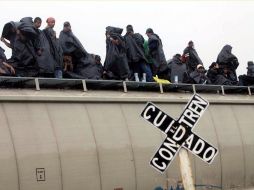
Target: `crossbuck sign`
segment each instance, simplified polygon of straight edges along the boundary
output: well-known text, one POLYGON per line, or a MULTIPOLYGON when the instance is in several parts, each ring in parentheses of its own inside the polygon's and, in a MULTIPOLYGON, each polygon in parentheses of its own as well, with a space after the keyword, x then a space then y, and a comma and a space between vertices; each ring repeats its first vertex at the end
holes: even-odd
POLYGON ((167 136, 166 138, 153 157, 150 162, 151 167, 152 166, 160 172, 163 173, 172 161, 182 146, 209 164, 213 161, 213 160, 219 151, 213 146, 200 137, 191 131, 197 123, 208 106, 209 102, 204 99, 200 96, 195 93, 186 106, 184 110, 178 120, 175 120, 162 111, 152 103, 147 103, 145 108, 141 114, 142 117, 166 134, 167 136))

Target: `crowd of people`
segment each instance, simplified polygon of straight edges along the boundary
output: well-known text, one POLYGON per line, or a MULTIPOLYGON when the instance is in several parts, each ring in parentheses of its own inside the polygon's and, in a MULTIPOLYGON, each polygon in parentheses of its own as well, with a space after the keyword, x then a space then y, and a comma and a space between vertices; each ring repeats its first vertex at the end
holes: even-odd
POLYGON ((247 75, 240 76, 238 81, 236 70, 239 65, 237 57, 232 54, 232 48, 229 44, 224 46, 218 56, 216 61, 210 65, 208 71, 205 68, 203 63, 194 47, 194 41, 189 41, 182 54, 177 53, 168 62, 164 54, 162 41, 159 36, 150 28, 146 29, 147 41, 140 33, 135 33, 132 25, 126 25, 126 34, 122 35, 124 29, 116 27, 108 26, 105 33, 106 41, 106 57, 103 65, 102 65, 100 56, 87 52, 77 37, 73 34, 70 22, 66 21, 63 25, 63 29, 58 38, 54 30, 55 22, 55 18, 49 17, 46 21, 47 25, 45 29, 40 30, 42 19, 37 16, 34 20, 30 17, 26 17, 17 22, 10 21, 4 25, 2 33, 1 40, 6 46, 12 50, 12 55, 8 60, 5 55, 4 49, 0 46, 0 76, 35 77, 60 78, 92 79, 125 80, 148 82, 153 82, 155 76, 159 78, 167 80, 173 83, 207 84, 224 85, 254 85, 254 69, 253 62, 249 62, 247 75))

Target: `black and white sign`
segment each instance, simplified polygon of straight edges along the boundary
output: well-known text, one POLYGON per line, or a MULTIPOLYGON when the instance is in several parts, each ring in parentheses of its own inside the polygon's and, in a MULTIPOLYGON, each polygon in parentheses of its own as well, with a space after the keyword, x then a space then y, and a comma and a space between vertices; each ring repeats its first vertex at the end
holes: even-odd
POLYGON ((177 121, 172 118, 162 111, 152 103, 147 103, 145 108, 141 114, 142 117, 152 124, 168 136, 166 138, 150 162, 151 165, 161 172, 164 172, 174 158, 182 146, 196 155, 204 161, 210 164, 213 160, 218 152, 216 148, 194 133, 192 131, 198 121, 209 105, 209 102, 204 99, 195 93, 186 106, 183 112, 177 121))

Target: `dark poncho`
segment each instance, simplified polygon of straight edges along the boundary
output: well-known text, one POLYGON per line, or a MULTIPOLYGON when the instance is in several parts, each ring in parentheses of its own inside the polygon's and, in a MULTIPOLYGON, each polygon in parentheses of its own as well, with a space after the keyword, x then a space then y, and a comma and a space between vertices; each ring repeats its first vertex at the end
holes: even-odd
POLYGON ((127 57, 129 62, 138 62, 142 60, 146 62, 147 62, 147 60, 145 54, 143 45, 144 43, 144 39, 142 35, 138 33, 134 33, 136 34, 126 34, 124 37, 126 43, 126 47, 127 57))
POLYGON ((153 62, 152 66, 154 75, 159 74, 159 73, 164 71, 167 66, 167 64, 163 49, 161 40, 157 34, 153 34, 149 37, 148 42, 149 54, 151 55, 153 62))
POLYGON ((231 53, 232 49, 233 48, 229 45, 225 45, 222 49, 217 58, 217 62, 220 66, 229 68, 231 70, 236 70, 239 64, 238 61, 237 57, 233 54, 231 53))
POLYGON ((190 73, 196 69, 197 65, 201 64, 202 66, 203 64, 203 63, 198 55, 198 54, 194 48, 190 47, 187 47, 185 48, 183 53, 185 57, 189 57, 187 59, 188 61, 186 63, 187 69, 189 73, 190 73))
POLYGON ((27 17, 22 19, 21 20, 17 25, 17 28, 20 32, 20 34, 16 36, 16 38, 13 44, 13 48, 12 57, 6 62, 10 64, 15 68, 17 77, 18 76, 24 76, 28 77, 33 76, 37 76, 38 72, 38 66, 36 61, 36 57, 34 49, 32 42, 32 40, 36 38, 37 34, 35 30, 34 29, 32 19, 31 17, 27 17))
POLYGON ((233 54, 231 53, 232 49, 233 48, 229 45, 225 45, 222 49, 217 58, 217 62, 219 65, 221 69, 225 68, 229 69, 230 73, 230 79, 233 81, 237 81, 237 77, 236 70, 239 65, 239 63, 237 57, 233 54))
POLYGON ((207 76, 210 80, 212 84, 219 85, 233 85, 234 83, 235 82, 231 81, 229 77, 225 77, 220 69, 214 69, 210 68, 207 73, 207 76))
POLYGON ((94 56, 93 55, 88 53, 83 46, 79 40, 72 32, 73 31, 62 31, 60 32, 59 41, 64 55, 70 55, 72 58, 72 63, 74 67, 73 72, 69 71, 65 72, 65 77, 72 78, 97 79, 101 79, 102 77, 101 71, 98 69, 98 65, 95 62, 94 56))
POLYGON ((41 56, 37 56, 38 66, 39 64, 39 70, 40 74, 47 74, 52 76, 54 75, 54 71, 62 68, 62 62, 63 58, 62 55, 62 51, 59 44, 58 40, 56 39, 54 30, 51 28, 46 28, 40 32, 40 38, 39 36, 40 42, 40 47, 42 51, 42 52, 41 56))
POLYGON ((1 36, 6 39, 10 41, 10 44, 12 49, 14 48, 14 44, 16 37, 16 31, 18 27, 21 23, 19 22, 15 22, 11 21, 7 23, 6 23, 3 28, 2 34, 1 36))
POLYGON ((194 84, 211 84, 211 83, 210 79, 206 76, 204 72, 203 73, 199 72, 196 70, 192 72, 189 74, 189 76, 190 78, 194 84))
POLYGON ((175 76, 177 76, 179 84, 180 83, 184 82, 183 81, 184 75, 187 71, 186 66, 186 64, 181 62, 180 58, 176 56, 173 57, 173 58, 168 65, 168 66, 170 70, 170 81, 172 82, 176 82, 175 80, 175 76))
POLYGON ((106 77, 109 79, 125 79, 129 77, 129 72, 130 74, 126 52, 126 47, 124 39, 121 35, 123 29, 118 28, 114 27, 107 27, 106 30, 110 37, 114 39, 114 40, 118 40, 119 44, 114 44, 108 37, 106 40, 106 57, 104 65, 104 68, 106 72, 106 77))

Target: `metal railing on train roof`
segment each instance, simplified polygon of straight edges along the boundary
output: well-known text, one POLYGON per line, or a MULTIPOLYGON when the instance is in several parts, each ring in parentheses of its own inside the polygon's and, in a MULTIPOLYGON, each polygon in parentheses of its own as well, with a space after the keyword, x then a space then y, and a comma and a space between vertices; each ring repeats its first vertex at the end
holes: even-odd
POLYGON ((254 92, 254 86, 238 86, 216 85, 190 84, 180 83, 163 84, 154 82, 138 82, 132 81, 110 80, 101 80, 79 79, 68 79, 46 78, 20 77, 0 77, 0 88, 33 88, 38 91, 44 89, 75 89, 84 91, 93 90, 121 90, 126 93, 129 91, 150 91, 162 93, 169 92, 176 92, 209 93, 213 93, 225 95, 226 93, 245 94, 252 95, 254 92))

